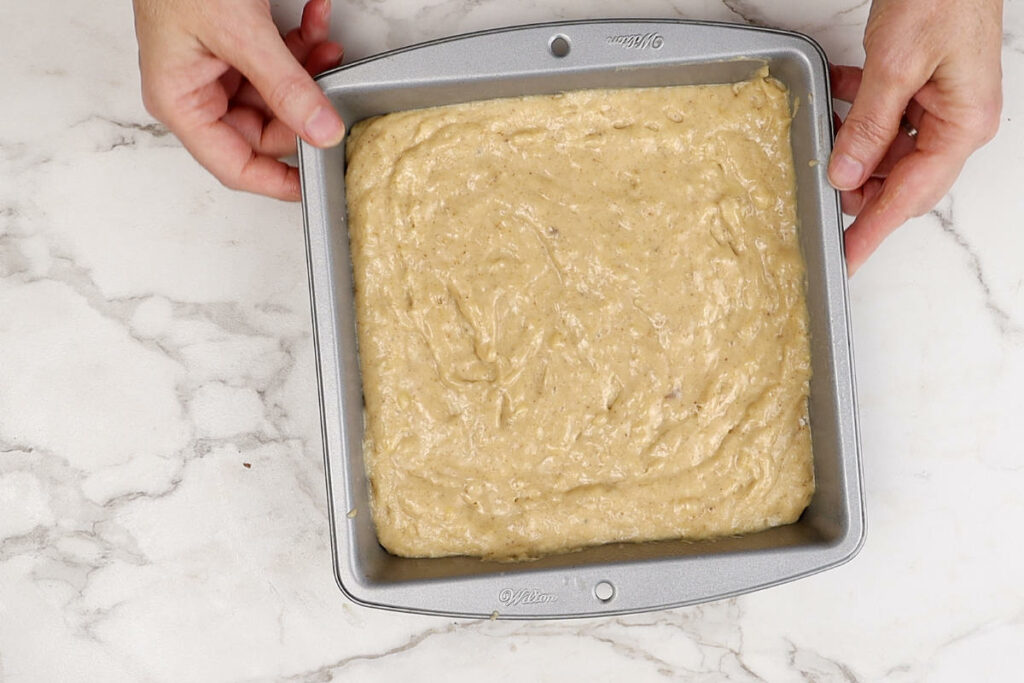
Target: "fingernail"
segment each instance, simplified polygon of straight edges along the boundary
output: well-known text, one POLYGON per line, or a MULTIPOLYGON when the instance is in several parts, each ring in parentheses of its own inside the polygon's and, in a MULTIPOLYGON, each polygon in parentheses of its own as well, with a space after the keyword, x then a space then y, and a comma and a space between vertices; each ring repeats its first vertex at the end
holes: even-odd
POLYGON ((339 144, 344 136, 344 126, 337 114, 329 107, 321 106, 307 119, 304 128, 306 134, 313 143, 322 147, 330 147, 339 144))
POLYGON ((863 164, 847 154, 841 153, 833 156, 830 163, 828 175, 831 183, 837 190, 851 190, 859 186, 864 170, 863 164))

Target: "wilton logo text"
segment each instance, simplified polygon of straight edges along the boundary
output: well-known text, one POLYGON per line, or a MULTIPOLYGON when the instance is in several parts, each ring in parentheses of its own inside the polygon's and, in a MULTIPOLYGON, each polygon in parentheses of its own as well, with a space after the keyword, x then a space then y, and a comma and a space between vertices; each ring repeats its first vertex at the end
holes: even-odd
POLYGON ((650 49, 657 50, 662 48, 664 44, 664 39, 659 33, 648 33, 644 34, 632 34, 609 36, 605 39, 609 45, 616 45, 628 49, 638 49, 636 50, 650 49))
POLYGON ((549 593, 544 593, 536 589, 520 589, 514 590, 509 588, 501 589, 498 597, 500 602, 507 607, 511 607, 519 605, 540 604, 554 602, 558 600, 557 595, 549 593))

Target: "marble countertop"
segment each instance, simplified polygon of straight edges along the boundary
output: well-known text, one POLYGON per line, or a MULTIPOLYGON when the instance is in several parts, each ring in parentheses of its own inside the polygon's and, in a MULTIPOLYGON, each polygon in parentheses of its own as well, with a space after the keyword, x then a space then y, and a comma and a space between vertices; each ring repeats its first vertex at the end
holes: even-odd
MULTIPOLYGON (((899 230, 851 282, 862 427, 868 533, 863 551, 846 566, 776 588, 702 606, 617 618, 526 623, 422 617, 360 608, 343 598, 332 576, 300 207, 224 190, 140 106, 130 2, 6 2, 0 12, 0 346, 0 681, 476 680, 949 681, 1016 679, 1024 662, 1024 423, 1019 402, 1024 381, 1024 95, 1009 87, 999 137, 970 160, 955 188, 936 210, 899 230)), ((595 0, 337 0, 333 28, 352 58, 441 35, 518 22, 624 15, 748 21, 802 30, 818 39, 834 61, 859 63, 867 1, 595 0)), ((1024 3, 1006 1, 1005 83, 1020 83, 1024 73, 1024 3)), ((274 3, 280 20, 289 24, 299 13, 298 1, 274 3)))

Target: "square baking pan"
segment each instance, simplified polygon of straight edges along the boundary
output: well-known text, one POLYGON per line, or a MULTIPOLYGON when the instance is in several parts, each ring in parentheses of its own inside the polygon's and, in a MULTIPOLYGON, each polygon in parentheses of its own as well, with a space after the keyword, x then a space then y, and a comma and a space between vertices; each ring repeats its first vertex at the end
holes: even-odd
POLYGON ((673 607, 731 596, 803 577, 845 562, 858 552, 865 533, 849 311, 838 196, 827 182, 825 169, 832 142, 832 113, 825 55, 813 40, 792 32, 718 23, 645 20, 552 23, 486 31, 430 42, 364 59, 321 75, 317 80, 349 127, 361 119, 388 112, 484 99, 585 89, 725 83, 747 79, 763 66, 788 86, 793 111, 792 142, 797 182, 798 230, 806 264, 812 364, 809 407, 817 492, 797 523, 744 536, 696 542, 678 541, 610 544, 526 562, 496 562, 464 557, 413 559, 392 556, 378 544, 370 512, 369 489, 362 457, 363 402, 355 323, 353 284, 346 221, 344 145, 326 151, 300 143, 300 163, 323 440, 335 574, 342 591, 355 602, 375 607, 454 616, 520 618, 597 616, 673 607))

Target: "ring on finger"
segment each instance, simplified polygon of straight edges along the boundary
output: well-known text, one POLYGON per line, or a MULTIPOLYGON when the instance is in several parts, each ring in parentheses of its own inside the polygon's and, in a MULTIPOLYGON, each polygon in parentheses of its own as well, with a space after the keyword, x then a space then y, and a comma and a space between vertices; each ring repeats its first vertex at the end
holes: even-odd
POLYGON ((918 134, 918 130, 910 121, 908 117, 904 115, 901 120, 900 125, 901 129, 911 138, 916 138, 918 134))

